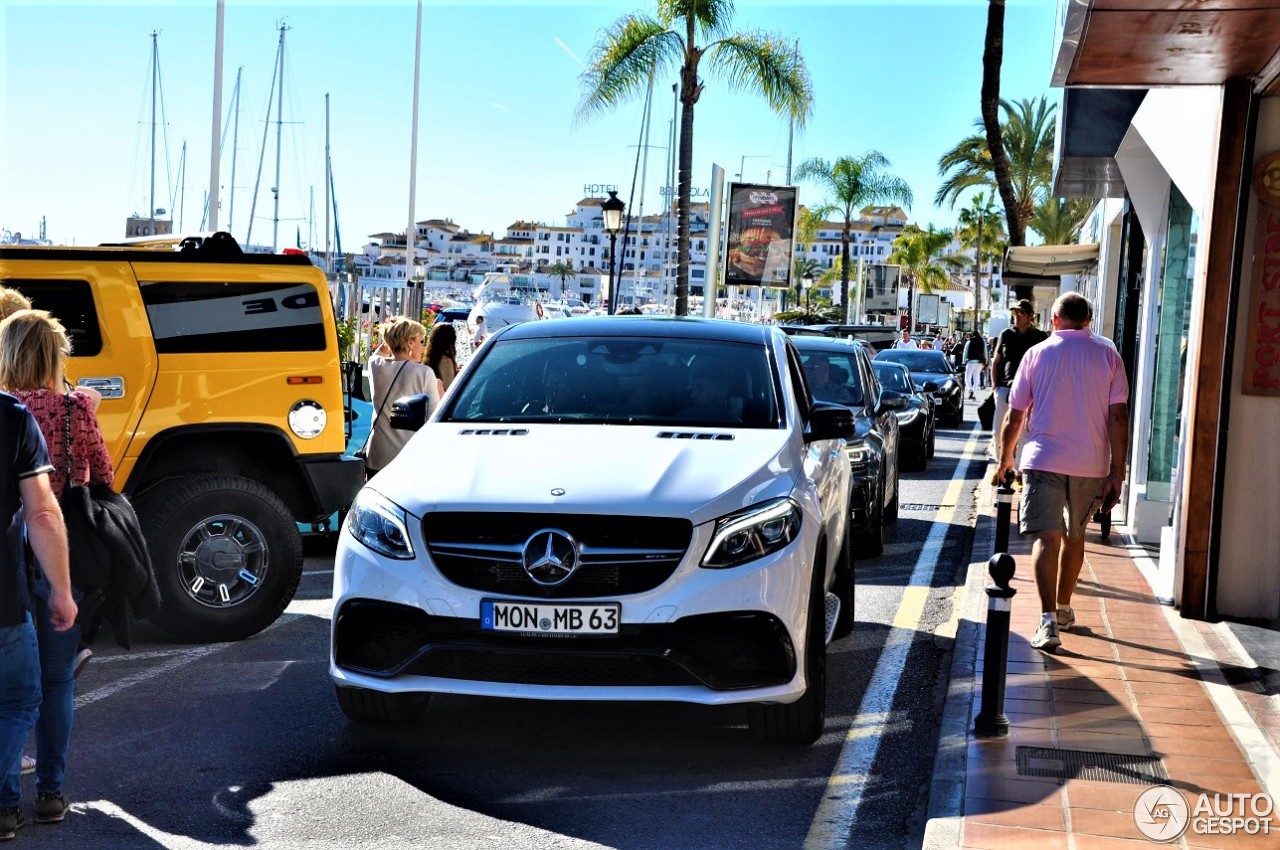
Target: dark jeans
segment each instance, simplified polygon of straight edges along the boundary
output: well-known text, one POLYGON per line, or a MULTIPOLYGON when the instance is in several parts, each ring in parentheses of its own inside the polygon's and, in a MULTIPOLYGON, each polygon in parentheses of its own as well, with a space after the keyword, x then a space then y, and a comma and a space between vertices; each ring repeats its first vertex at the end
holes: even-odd
POLYGON ((0 785, 0 809, 18 806, 21 799, 21 756, 31 729, 35 722, 41 698, 40 665, 36 631, 28 614, 27 622, 14 626, 0 627, 0 765, 4 765, 9 774, 0 785))

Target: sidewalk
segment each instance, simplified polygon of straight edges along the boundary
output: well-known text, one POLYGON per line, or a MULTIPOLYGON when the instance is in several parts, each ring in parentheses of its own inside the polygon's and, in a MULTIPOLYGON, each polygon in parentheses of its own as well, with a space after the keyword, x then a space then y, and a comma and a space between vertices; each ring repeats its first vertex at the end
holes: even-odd
POLYGON ((1227 627, 1183 620, 1176 610, 1158 603, 1145 576, 1142 549, 1125 547, 1122 529, 1113 529, 1110 545, 1102 543, 1096 524, 1088 530, 1085 565, 1074 599, 1076 629, 1061 634, 1063 646, 1050 656, 1028 646, 1040 618, 1028 541, 1018 535, 1016 501, 1009 547, 1016 561, 1005 710, 1012 727, 1008 739, 981 739, 973 734, 973 720, 980 709, 986 611, 986 559, 992 554, 994 525, 991 486, 981 486, 973 558, 963 599, 933 781, 924 848, 1034 848, 1038 850, 1093 850, 1152 847, 1157 842, 1140 831, 1134 809, 1141 811, 1149 834, 1159 834, 1168 846, 1192 848, 1280 848, 1280 817, 1270 803, 1280 804, 1280 709, 1243 675, 1240 646, 1227 627), (1179 815, 1179 800, 1185 801, 1187 827, 1171 842, 1164 815, 1179 815), (1143 794, 1156 785, 1172 786, 1181 796, 1162 789, 1143 794), (1242 824, 1213 819, 1244 815, 1242 824))

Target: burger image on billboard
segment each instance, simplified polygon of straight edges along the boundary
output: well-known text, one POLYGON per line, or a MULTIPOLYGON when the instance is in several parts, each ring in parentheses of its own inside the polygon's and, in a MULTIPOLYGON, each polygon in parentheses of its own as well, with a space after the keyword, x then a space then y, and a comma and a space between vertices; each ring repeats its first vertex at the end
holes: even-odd
POLYGON ((729 261, 742 276, 758 279, 763 276, 773 243, 780 238, 780 234, 772 228, 756 226, 745 229, 740 236, 738 243, 730 252, 729 261))

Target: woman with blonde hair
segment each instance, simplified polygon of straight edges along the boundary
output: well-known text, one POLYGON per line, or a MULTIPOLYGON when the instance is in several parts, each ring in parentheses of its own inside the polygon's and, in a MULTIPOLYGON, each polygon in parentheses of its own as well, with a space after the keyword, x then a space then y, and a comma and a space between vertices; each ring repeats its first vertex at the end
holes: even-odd
POLYGON ((374 353, 369 360, 370 377, 375 415, 367 446, 366 473, 370 478, 392 461, 408 441, 413 433, 390 428, 391 403, 397 398, 425 393, 430 399, 428 414, 438 406, 441 394, 440 382, 432 368, 421 362, 426 331, 422 323, 406 317, 396 317, 387 324, 383 338, 391 356, 374 353))
MULTIPOLYGON (((51 464, 50 483, 53 493, 59 497, 67 486, 113 483, 113 468, 94 413, 95 399, 76 389, 63 394, 65 361, 71 352, 70 341, 62 324, 46 311, 26 309, 15 312, 0 323, 0 386, 20 400, 35 417, 46 443, 51 464)), ((74 709, 74 669, 81 631, 78 625, 60 633, 53 628, 47 587, 38 585, 32 599, 40 655, 42 700, 36 727, 36 823, 62 822, 68 807, 63 791, 74 709)), ((20 765, 7 766, 2 797, 21 796, 20 765)))
POLYGON ((442 322, 432 327, 425 349, 425 361, 433 370, 441 382, 442 391, 447 391, 456 376, 458 370, 456 348, 457 335, 452 323, 442 322))

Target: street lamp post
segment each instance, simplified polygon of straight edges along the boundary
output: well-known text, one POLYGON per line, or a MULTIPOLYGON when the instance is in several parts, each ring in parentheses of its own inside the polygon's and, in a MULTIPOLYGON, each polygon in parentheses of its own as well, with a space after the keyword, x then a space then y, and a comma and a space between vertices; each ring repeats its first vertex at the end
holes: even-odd
POLYGON ((615 275, 618 268, 618 259, 616 255, 616 242, 617 236, 622 226, 622 214, 626 204, 618 199, 616 191, 610 190, 608 199, 602 203, 603 221, 604 230, 610 235, 610 259, 608 315, 616 314, 617 304, 617 296, 615 276, 620 284, 620 275, 615 275))
POLYGON ((811 291, 814 283, 814 279, 811 273, 806 272, 801 279, 802 287, 805 294, 805 301, 806 313, 811 313, 811 291))

